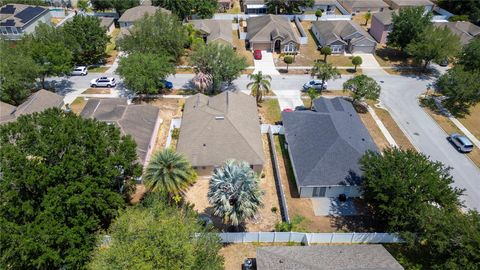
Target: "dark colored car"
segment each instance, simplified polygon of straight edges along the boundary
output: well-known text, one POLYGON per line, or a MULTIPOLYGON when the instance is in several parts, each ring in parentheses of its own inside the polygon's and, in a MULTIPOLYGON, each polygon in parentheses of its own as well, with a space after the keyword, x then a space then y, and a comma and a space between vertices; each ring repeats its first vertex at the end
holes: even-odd
POLYGON ((260 60, 262 59, 262 55, 261 50, 254 50, 254 59, 256 60, 260 60))
POLYGON ((172 89, 173 87, 173 83, 169 81, 165 80, 161 80, 161 81, 164 85, 164 88, 168 89, 172 89))

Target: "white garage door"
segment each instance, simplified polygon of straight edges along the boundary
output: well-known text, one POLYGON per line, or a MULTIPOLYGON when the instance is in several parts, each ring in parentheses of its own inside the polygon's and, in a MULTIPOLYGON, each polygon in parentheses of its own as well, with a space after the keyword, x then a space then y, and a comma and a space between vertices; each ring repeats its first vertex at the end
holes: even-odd
POLYGON ((373 53, 374 49, 374 47, 370 46, 354 46, 351 53, 373 53))

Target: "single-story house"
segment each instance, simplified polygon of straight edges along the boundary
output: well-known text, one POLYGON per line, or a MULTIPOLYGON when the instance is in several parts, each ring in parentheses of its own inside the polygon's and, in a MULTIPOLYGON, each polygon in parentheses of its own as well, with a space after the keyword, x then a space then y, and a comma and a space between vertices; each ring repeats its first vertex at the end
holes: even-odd
POLYGON ((141 5, 126 10, 118 20, 120 28, 127 28, 132 26, 135 22, 139 20, 145 16, 151 16, 155 14, 157 11, 163 12, 161 13, 171 14, 171 11, 155 6, 141 5))
POLYGON ((301 7, 302 10, 307 11, 311 11, 322 10, 324 14, 334 14, 335 12, 337 0, 315 0, 314 3, 313 7, 301 7))
POLYGON ((194 26, 194 28, 198 30, 202 36, 206 44, 213 42, 219 42, 224 44, 233 45, 232 30, 232 26, 231 21, 227 20, 203 19, 205 20, 193 20, 189 22, 194 26))
POLYGON ((231 159, 248 162, 253 170, 259 174, 263 169, 264 161, 263 145, 255 98, 240 92, 226 91, 211 97, 201 94, 197 94, 189 98, 185 102, 179 137, 176 150, 186 157, 199 175, 209 175, 216 168, 221 166, 226 160, 231 159))
POLYGON ((112 17, 100 17, 100 24, 105 30, 106 28, 106 33, 109 35, 111 35, 114 29, 115 29, 114 18, 112 17))
POLYGON ((391 9, 397 9, 409 7, 417 7, 421 6, 425 7, 426 12, 427 11, 432 11, 435 4, 432 2, 428 0, 383 0, 389 5, 391 9))
POLYGON ((131 135, 137 145, 136 151, 139 163, 143 165, 147 165, 153 150, 161 121, 159 115, 160 109, 151 105, 141 104, 128 104, 127 98, 112 98, 106 99, 90 98, 79 116, 85 118, 92 118, 114 125, 120 129, 122 135, 131 135))
POLYGON ((297 269, 320 270, 345 270, 349 269, 362 270, 405 270, 386 249, 381 244, 357 244, 355 245, 335 245, 301 246, 281 246, 259 247, 256 251, 256 258, 257 270, 288 270, 297 269))
POLYGON ((321 46, 328 46, 332 48, 332 53, 344 53, 345 51, 351 53, 373 53, 376 46, 376 42, 365 30, 353 21, 343 21, 316 21, 312 22, 312 32, 321 46))
POLYGON ((366 128, 361 121, 351 103, 339 97, 330 99, 322 97, 314 101, 314 107, 316 111, 306 111, 282 112, 283 125, 285 132, 285 137, 298 191, 301 198, 320 197, 338 197, 341 193, 349 197, 357 197, 361 195, 360 186, 362 179, 362 173, 360 169, 359 160, 367 151, 378 151, 377 147, 366 128))
POLYGON ((49 9, 44 7, 19 4, 8 4, 0 7, 0 38, 8 40, 17 40, 22 39, 23 35, 33 33, 36 27, 41 23, 45 23, 51 26, 51 15, 49 9))
POLYGON ((385 11, 373 14, 372 17, 371 22, 371 26, 369 32, 375 39, 378 43, 386 44, 388 35, 392 30, 392 14, 394 13, 398 13, 398 10, 392 11, 394 10, 387 10, 389 11, 385 11))
POLYGON ((265 0, 242 0, 242 4, 243 10, 245 14, 266 14, 267 12, 267 7, 265 3, 265 0))
POLYGON ((246 37, 247 47, 253 50, 259 50, 274 51, 278 53, 296 53, 300 48, 300 39, 296 30, 287 16, 267 14, 269 15, 247 18, 247 35, 246 37))
POLYGON ((219 8, 220 11, 224 11, 224 12, 228 10, 232 7, 232 0, 218 0, 218 4, 219 8))
POLYGON ((64 104, 63 100, 64 97, 50 91, 42 89, 29 96, 27 100, 25 101, 17 107, 0 101, 0 124, 2 123, 14 121, 16 118, 22 115, 31 114, 43 111, 50 108, 62 108, 64 104))
POLYGON ((380 0, 338 0, 338 1, 348 12, 352 14, 364 12, 369 12, 373 13, 377 12, 381 12, 385 10, 389 7, 384 1, 380 0))
POLYGON ((473 39, 476 37, 480 37, 480 27, 467 21, 460 21, 456 22, 434 22, 434 25, 438 27, 446 27, 449 29, 460 38, 460 41, 462 45, 466 45, 467 44, 473 39))

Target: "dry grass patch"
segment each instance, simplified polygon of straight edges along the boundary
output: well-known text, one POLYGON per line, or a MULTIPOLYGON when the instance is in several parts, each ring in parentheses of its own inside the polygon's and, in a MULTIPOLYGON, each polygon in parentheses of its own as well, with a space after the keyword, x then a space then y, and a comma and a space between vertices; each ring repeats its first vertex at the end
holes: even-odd
POLYGON ((377 146, 380 150, 386 149, 390 147, 390 145, 378 126, 369 112, 365 112, 367 113, 358 113, 359 116, 361 120, 367 129, 370 135, 377 146))
POLYGON ((394 48, 388 47, 381 45, 379 45, 376 50, 374 56, 380 65, 381 66, 408 66, 413 64, 413 61, 406 53, 394 48))
POLYGON ((371 25, 371 20, 369 20, 367 25, 365 25, 366 19, 365 21, 364 16, 365 12, 361 12, 363 13, 356 13, 356 15, 354 16, 352 16, 352 21, 353 21, 359 25, 365 30, 366 30, 367 32, 371 25))
POLYGON ((281 120, 281 112, 278 100, 276 99, 264 99, 260 104, 258 108, 262 123, 274 124, 276 122, 281 120))
POLYGON ((480 103, 471 108, 470 113, 469 115, 463 118, 458 118, 459 121, 474 135, 477 139, 480 138, 480 103))
POLYGON ((195 73, 193 69, 194 68, 176 68, 176 74, 193 74, 195 73))
POLYGON ((253 66, 254 64, 253 57, 253 53, 250 51, 246 49, 245 41, 244 40, 240 40, 238 31, 234 30, 235 31, 232 31, 233 44, 236 49, 236 52, 240 55, 244 56, 246 58, 248 66, 253 66))
MULTIPOLYGON (((331 63, 334 66, 353 67, 352 61, 352 57, 339 54, 334 54, 336 55, 331 55, 327 57, 327 63, 331 63)), ((323 58, 322 59, 323 61, 323 58)))
POLYGON ((96 67, 88 68, 88 72, 93 73, 104 73, 111 67, 103 66, 100 66, 96 67))
POLYGON ((111 89, 107 88, 89 88, 85 91, 81 93, 84 94, 109 94, 111 93, 111 89))
POLYGON ((87 102, 84 97, 78 97, 70 104, 69 104, 71 111, 78 115, 78 113, 79 115, 85 106, 87 102))

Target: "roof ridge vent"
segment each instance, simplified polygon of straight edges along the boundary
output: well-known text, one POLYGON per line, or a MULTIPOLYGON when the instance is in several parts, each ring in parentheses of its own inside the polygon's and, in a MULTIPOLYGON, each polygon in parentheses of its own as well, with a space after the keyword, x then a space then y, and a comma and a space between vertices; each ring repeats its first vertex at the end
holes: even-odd
POLYGON ((215 120, 224 120, 225 118, 223 115, 221 116, 215 116, 215 120))

